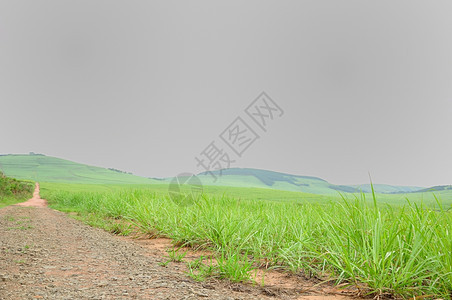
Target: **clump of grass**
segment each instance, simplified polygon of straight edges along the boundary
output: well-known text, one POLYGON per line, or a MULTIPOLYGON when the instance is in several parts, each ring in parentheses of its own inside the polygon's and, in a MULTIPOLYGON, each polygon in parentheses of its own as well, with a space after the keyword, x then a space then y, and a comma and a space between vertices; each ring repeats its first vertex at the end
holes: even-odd
POLYGON ((5 216, 5 220, 10 222, 14 222, 15 220, 16 219, 12 216, 5 216))
POLYGON ((192 261, 187 261, 186 264, 190 271, 196 270, 200 268, 201 267, 203 262, 205 258, 205 257, 201 255, 200 257, 192 261))
POLYGON ((12 227, 8 227, 7 230, 27 230, 35 228, 31 225, 21 225, 23 226, 12 227))
POLYGON ((180 251, 181 247, 177 248, 173 248, 169 249, 166 251, 168 255, 167 260, 164 262, 160 263, 160 265, 165 266, 167 266, 170 262, 174 262, 178 263, 182 262, 184 258, 187 254, 187 251, 183 252, 180 251))
POLYGON ((15 260, 14 262, 17 264, 24 264, 27 262, 24 260, 15 260))
POLYGON ((186 262, 189 269, 188 275, 198 281, 202 281, 208 278, 225 279, 234 282, 251 282, 251 271, 255 268, 251 260, 246 255, 242 255, 233 251, 224 251, 211 258, 205 263, 203 257, 191 262, 186 262))
POLYGON ((183 252, 180 251, 181 248, 172 248, 167 250, 168 257, 170 261, 175 262, 182 262, 182 261, 187 254, 187 251, 183 252))

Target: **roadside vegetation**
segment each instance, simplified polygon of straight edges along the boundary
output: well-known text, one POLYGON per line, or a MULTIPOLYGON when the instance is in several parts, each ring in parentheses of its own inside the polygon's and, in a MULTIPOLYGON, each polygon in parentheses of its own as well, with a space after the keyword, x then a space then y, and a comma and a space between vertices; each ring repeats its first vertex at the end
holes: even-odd
POLYGON ((22 181, 12 178, 7 177, 0 171, 0 208, 9 205, 25 201, 32 197, 33 190, 35 185, 26 181, 22 181))
MULTIPOLYGON (((169 253, 172 260, 184 260, 183 246, 210 250, 215 254, 213 258, 202 258, 187 263, 189 275, 200 281, 209 277, 222 278, 234 281, 251 281, 253 272, 257 269, 277 269, 301 275, 334 281, 338 284, 351 285, 359 289, 361 295, 434 298, 449 298, 452 291, 452 217, 449 203, 438 196, 435 203, 424 204, 420 201, 405 200, 394 205, 379 202, 379 195, 371 194, 351 195, 314 202, 311 198, 286 201, 272 201, 233 197, 224 193, 205 193, 189 206, 177 206, 162 189, 158 190, 111 187, 82 189, 67 185, 60 189, 54 184, 41 184, 41 195, 48 200, 53 208, 74 214, 89 224, 120 234, 127 235, 136 230, 151 237, 165 236, 173 239, 176 249, 169 253)), ((246 189, 242 189, 243 194, 247 194, 246 189)))

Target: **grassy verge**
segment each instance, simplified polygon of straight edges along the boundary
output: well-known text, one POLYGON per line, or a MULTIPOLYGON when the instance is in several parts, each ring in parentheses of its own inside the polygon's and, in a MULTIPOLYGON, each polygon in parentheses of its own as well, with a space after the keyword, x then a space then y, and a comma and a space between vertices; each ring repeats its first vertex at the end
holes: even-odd
POLYGON ((25 181, 20 181, 13 178, 6 177, 3 173, 0 172, 0 208, 10 205, 25 201, 30 198, 31 198, 33 190, 33 184, 29 182, 25 181))
POLYGON ((127 234, 127 224, 131 224, 145 234, 170 237, 178 247, 182 245, 212 250, 216 255, 214 259, 190 263, 190 275, 201 280, 207 277, 225 278, 234 281, 249 281, 255 268, 280 268, 294 273, 334 280, 338 283, 347 283, 358 287, 363 294, 390 295, 406 298, 415 297, 438 297, 449 298, 452 291, 452 213, 441 207, 439 200, 435 207, 407 202, 403 205, 392 206, 379 204, 375 195, 367 200, 365 195, 349 199, 345 198, 320 204, 310 201, 287 201, 281 202, 243 199, 207 194, 203 195, 191 206, 182 207, 175 204, 165 195, 145 189, 133 189, 123 190, 117 188, 107 191, 59 191, 55 189, 44 189, 44 196, 55 209, 75 213, 90 224, 112 231, 117 227, 117 231, 127 234))

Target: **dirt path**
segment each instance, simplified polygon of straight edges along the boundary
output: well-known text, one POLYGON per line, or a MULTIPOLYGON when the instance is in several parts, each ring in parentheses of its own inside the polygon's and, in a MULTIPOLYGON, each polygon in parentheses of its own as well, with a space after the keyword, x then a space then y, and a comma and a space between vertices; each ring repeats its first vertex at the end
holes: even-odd
POLYGON ((291 292, 270 290, 265 288, 241 284, 229 284, 225 282, 196 282, 183 273, 180 266, 175 263, 165 267, 161 265, 165 258, 149 254, 147 247, 113 235, 102 230, 90 227, 68 217, 64 214, 46 207, 46 201, 39 198, 39 185, 36 185, 36 190, 33 198, 26 202, 0 209, 0 299, 331 299, 336 298, 307 293, 303 295, 296 291, 291 292))
POLYGON ((25 202, 17 204, 15 205, 26 207, 46 207, 47 205, 47 201, 43 199, 40 198, 40 188, 38 183, 36 183, 35 186, 35 190, 32 198, 25 202))

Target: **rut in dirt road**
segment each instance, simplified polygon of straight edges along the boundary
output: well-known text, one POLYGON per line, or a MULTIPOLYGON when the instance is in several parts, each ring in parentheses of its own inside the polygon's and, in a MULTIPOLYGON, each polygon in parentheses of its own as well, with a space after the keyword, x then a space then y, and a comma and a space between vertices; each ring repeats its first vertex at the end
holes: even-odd
MULTIPOLYGON (((39 198, 39 185, 37 185, 34 197, 25 203, 0 209, 0 299, 166 299, 295 299, 298 295, 279 294, 275 297, 270 297, 264 288, 247 285, 231 285, 224 282, 196 282, 175 267, 165 267, 160 264, 165 261, 165 257, 154 257, 147 255, 145 249, 136 243, 124 240, 102 230, 90 227, 68 217, 64 214, 46 207, 46 201, 39 198)), ((324 297, 313 296, 318 299, 324 297)))

